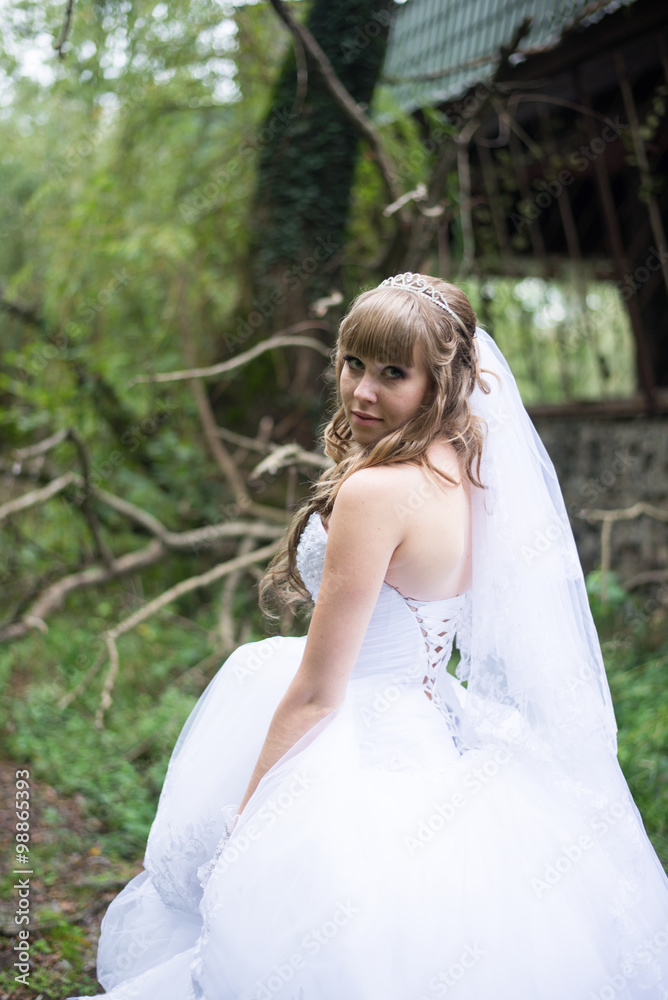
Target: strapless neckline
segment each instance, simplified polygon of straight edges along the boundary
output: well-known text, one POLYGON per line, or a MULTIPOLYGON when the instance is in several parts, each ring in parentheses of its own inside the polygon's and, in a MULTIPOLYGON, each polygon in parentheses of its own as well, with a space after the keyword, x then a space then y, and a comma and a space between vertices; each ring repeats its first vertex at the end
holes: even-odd
MULTIPOLYGON (((444 609, 457 610, 464 605, 469 592, 468 590, 459 595, 451 597, 432 600, 422 600, 403 594, 395 587, 383 580, 382 587, 395 593, 415 611, 419 612, 428 609, 432 612, 444 609)), ((318 525, 326 542, 328 534, 321 515, 319 511, 314 511, 309 518, 309 525, 312 521, 318 525)))

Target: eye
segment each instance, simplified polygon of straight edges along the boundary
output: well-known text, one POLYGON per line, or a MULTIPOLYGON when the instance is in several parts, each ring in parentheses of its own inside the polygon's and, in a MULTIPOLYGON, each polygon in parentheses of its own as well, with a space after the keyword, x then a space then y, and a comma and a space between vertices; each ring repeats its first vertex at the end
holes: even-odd
POLYGON ((344 355, 344 363, 351 369, 357 371, 363 370, 363 365, 362 361, 358 358, 354 356, 350 355, 344 355))
POLYGON ((405 372, 401 369, 395 366, 387 366, 384 370, 384 374, 389 378, 393 380, 398 379, 403 379, 405 376, 405 372))

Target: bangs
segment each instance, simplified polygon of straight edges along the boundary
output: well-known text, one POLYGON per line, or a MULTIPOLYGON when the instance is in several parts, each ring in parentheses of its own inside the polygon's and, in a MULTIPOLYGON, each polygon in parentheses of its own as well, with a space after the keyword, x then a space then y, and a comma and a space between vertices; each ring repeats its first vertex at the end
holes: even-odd
POLYGON ((414 350, 416 342, 424 342, 429 317, 418 296, 413 293, 389 287, 374 289, 359 296, 342 322, 339 334, 339 353, 350 353, 375 359, 382 364, 393 364, 412 368, 414 361, 414 350))

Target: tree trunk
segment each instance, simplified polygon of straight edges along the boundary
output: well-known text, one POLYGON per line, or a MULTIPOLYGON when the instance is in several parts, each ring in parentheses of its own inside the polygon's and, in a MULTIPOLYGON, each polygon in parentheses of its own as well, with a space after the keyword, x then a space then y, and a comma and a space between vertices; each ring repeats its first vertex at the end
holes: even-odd
MULTIPOLYGON (((354 128, 325 87, 314 63, 305 55, 307 75, 306 86, 299 83, 294 51, 290 53, 279 77, 261 137, 269 136, 260 156, 253 213, 254 229, 251 239, 252 306, 262 314, 266 333, 308 318, 310 303, 337 287, 345 240, 351 190, 360 145, 354 128)), ((369 105, 383 62, 392 4, 369 0, 314 0, 306 24, 325 52, 343 85, 358 103, 369 105)))

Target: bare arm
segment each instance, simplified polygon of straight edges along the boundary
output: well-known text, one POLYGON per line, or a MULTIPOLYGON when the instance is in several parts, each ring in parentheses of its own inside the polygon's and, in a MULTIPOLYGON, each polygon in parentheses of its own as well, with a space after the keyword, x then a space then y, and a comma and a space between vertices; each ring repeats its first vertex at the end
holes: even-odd
POLYGON ((403 539, 403 527, 397 512, 396 496, 388 486, 388 470, 366 469, 351 476, 341 487, 331 515, 322 581, 309 629, 304 654, 298 671, 278 706, 270 725, 267 737, 239 810, 241 812, 267 771, 303 736, 319 721, 343 703, 348 681, 393 553, 403 539))

